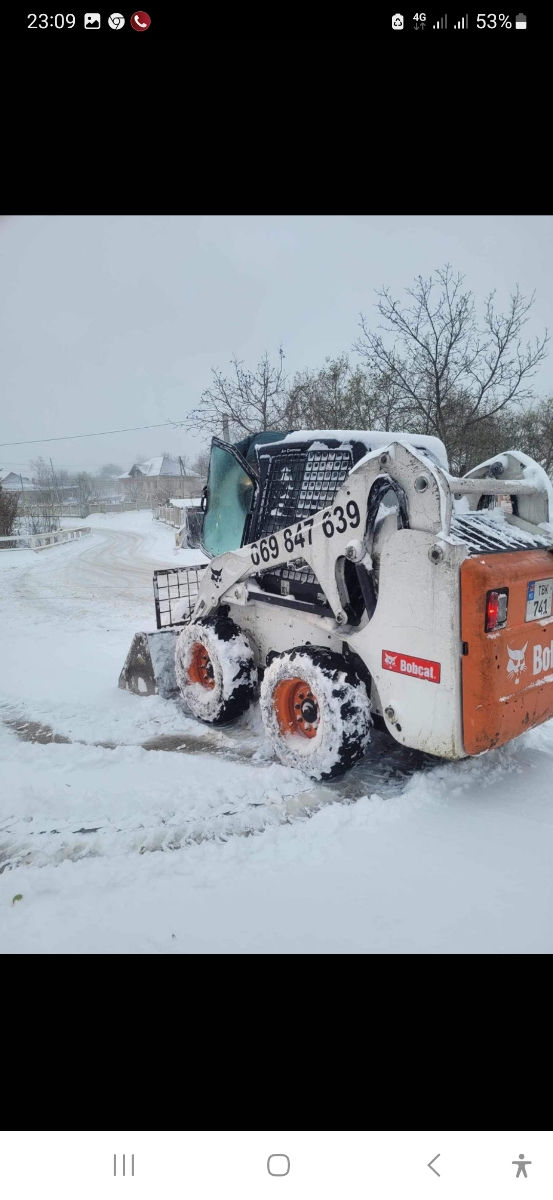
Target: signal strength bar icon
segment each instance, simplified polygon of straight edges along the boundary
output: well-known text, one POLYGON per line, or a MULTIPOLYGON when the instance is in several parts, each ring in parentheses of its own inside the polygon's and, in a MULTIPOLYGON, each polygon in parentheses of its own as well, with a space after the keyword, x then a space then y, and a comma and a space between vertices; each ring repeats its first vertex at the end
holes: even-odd
POLYGON ((443 17, 433 24, 432 29, 447 29, 447 14, 443 16, 443 17))
POLYGON ((460 18, 458 22, 454 25, 454 29, 457 30, 468 29, 468 14, 464 17, 460 18))

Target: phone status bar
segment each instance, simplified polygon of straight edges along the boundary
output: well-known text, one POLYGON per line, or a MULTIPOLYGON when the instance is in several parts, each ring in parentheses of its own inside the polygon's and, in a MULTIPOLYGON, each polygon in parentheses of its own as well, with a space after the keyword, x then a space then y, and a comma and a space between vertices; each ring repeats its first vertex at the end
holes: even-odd
POLYGON ((396 33, 415 32, 489 32, 528 31, 529 21, 527 12, 475 13, 418 11, 414 13, 395 12, 391 14, 391 30, 396 33))

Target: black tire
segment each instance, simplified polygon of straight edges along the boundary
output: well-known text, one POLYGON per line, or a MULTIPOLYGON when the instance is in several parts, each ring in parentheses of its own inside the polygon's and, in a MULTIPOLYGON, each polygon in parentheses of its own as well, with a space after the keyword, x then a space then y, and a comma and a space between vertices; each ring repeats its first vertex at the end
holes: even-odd
POLYGON ((341 655, 325 648, 300 647, 274 657, 265 671, 261 687, 261 713, 266 732, 281 762, 285 765, 297 768, 315 779, 328 779, 341 775, 363 756, 369 741, 372 722, 370 701, 365 684, 341 655))
POLYGON ((208 724, 219 725, 228 723, 244 713, 258 693, 258 674, 251 646, 242 632, 230 618, 218 615, 214 620, 185 626, 177 639, 175 654, 175 669, 177 682, 182 698, 192 715, 208 724))

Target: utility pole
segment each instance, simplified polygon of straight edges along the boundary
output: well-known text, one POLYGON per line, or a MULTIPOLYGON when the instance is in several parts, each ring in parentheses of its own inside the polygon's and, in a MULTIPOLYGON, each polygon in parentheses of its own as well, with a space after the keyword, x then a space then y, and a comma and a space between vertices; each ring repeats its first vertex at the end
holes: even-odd
POLYGON ((54 511, 57 506, 60 510, 60 517, 61 515, 61 505, 60 496, 52 462, 52 457, 49 458, 53 482, 52 499, 52 507, 51 505, 52 515, 56 515, 54 511))
POLYGON ((181 482, 181 489, 180 498, 184 498, 184 483, 185 469, 182 457, 179 455, 179 462, 181 482))

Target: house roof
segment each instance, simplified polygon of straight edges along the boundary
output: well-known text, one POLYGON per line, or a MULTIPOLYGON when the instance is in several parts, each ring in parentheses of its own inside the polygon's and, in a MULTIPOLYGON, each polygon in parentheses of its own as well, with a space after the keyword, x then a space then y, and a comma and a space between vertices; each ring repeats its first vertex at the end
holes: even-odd
POLYGON ((6 490, 21 490, 22 484, 24 490, 34 490, 35 486, 28 477, 5 469, 0 471, 0 482, 6 490))
POLYGON ((185 475, 188 477, 197 475, 197 472, 187 469, 181 472, 181 466, 178 458, 174 458, 168 455, 161 455, 141 463, 133 464, 130 470, 118 477, 122 479, 144 476, 168 477, 185 475))

